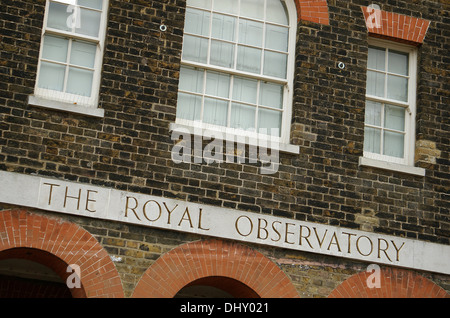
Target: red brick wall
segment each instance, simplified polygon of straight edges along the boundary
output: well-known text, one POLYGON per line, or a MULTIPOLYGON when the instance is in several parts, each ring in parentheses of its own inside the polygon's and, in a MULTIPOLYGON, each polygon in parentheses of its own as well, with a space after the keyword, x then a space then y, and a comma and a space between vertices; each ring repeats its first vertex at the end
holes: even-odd
POLYGON ((373 36, 389 39, 416 45, 423 43, 423 41, 427 32, 430 22, 426 20, 409 16, 374 9, 366 7, 362 7, 369 34, 373 36))
POLYGON ((295 0, 297 8, 297 12, 298 20, 302 20, 314 22, 329 25, 329 15, 327 1, 325 0, 295 0))
MULTIPOLYGON (((143 275, 134 292, 133 297, 166 298, 174 297, 182 288, 197 280, 207 277, 223 277, 236 280, 244 284, 262 298, 298 298, 298 294, 287 275, 274 263, 261 254, 243 245, 216 240, 188 243, 178 247, 160 257, 143 275)), ((245 297, 254 295, 233 294, 237 297, 245 297)), ((231 293, 240 291, 231 289, 231 293)), ((211 279, 209 283, 214 283, 211 279)))
POLYGON ((379 288, 368 288, 367 280, 371 274, 370 272, 362 272, 351 277, 345 281, 330 294, 328 298, 450 298, 450 295, 443 289, 426 278, 414 272, 395 268, 388 268, 380 270, 379 288))

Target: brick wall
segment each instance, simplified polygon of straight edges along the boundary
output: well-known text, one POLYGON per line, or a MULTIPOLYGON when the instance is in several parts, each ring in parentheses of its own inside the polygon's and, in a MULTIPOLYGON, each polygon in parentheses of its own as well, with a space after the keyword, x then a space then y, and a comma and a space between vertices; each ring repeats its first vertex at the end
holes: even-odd
MULTIPOLYGON (((426 177, 420 177, 357 165, 363 150, 364 116, 368 32, 361 7, 369 5, 368 1, 328 1, 329 25, 303 20, 298 22, 294 97, 291 142, 300 146, 300 155, 282 153, 279 172, 273 175, 260 175, 255 164, 174 164, 169 156, 173 144, 168 127, 175 119, 178 78, 182 43, 185 0, 124 1, 111 0, 100 95, 100 107, 106 110, 103 119, 33 107, 27 104, 27 98, 34 90, 45 0, 1 0, 0 13, 0 169, 22 173, 49 176, 120 189, 303 220, 402 236, 446 244, 450 244, 449 195, 449 114, 448 57, 445 50, 449 40, 448 6, 441 1, 424 1, 412 3, 407 1, 379 2, 383 10, 424 19, 431 21, 424 43, 419 49, 417 100, 417 166, 426 168, 426 177), (160 24, 168 25, 166 33, 159 30, 160 24), (344 71, 337 67, 338 61, 346 64, 344 71)), ((95 222, 96 226, 88 228, 101 237, 101 244, 114 254, 120 250, 134 260, 142 259, 142 269, 125 268, 121 274, 125 284, 135 284, 136 273, 127 273, 127 269, 141 272, 149 260, 163 252, 162 247, 147 241, 138 227, 121 235, 123 226, 106 222, 95 222), (138 235, 140 243, 133 243, 138 235)), ((176 237, 176 242, 190 240, 189 236, 170 234, 176 237)), ((297 272, 292 277, 301 281, 303 276, 297 272)))
POLYGON ((386 4, 381 9, 431 20, 425 43, 420 47, 417 128, 418 154, 424 153, 423 141, 427 141, 438 156, 428 157, 418 156, 418 165, 428 169, 425 178, 358 166, 358 157, 362 155, 367 48, 367 30, 361 8, 365 1, 329 1, 330 25, 299 21, 296 63, 292 134, 292 141, 300 146, 300 155, 281 154, 281 168, 277 174, 266 176, 258 175, 256 166, 250 164, 176 165, 169 159, 173 143, 170 139, 169 124, 175 120, 178 74, 182 41, 184 1, 123 2, 111 0, 99 106, 105 109, 105 118, 100 120, 84 116, 41 109, 26 104, 27 96, 34 91, 44 1, 3 1, 2 5, 0 111, 1 115, 0 168, 4 170, 52 176, 128 190, 282 216, 355 228, 361 228, 358 215, 372 214, 374 231, 445 243, 449 243, 448 192, 448 87, 446 83, 448 60, 442 49, 448 38, 444 30, 448 25, 443 4, 431 1, 413 5, 399 2, 398 7, 386 4), (159 31, 160 24, 168 25, 168 32, 159 31), (347 65, 343 71, 337 67, 339 61, 347 65))

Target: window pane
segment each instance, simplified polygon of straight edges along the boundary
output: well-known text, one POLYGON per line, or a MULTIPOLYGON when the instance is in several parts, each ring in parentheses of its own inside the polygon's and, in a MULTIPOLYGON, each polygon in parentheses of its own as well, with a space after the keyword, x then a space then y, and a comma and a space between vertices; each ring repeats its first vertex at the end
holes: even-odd
POLYGON ((263 37, 263 23, 242 19, 241 18, 239 25, 239 43, 255 46, 262 47, 263 37))
POLYGON ((84 96, 90 97, 92 89, 93 77, 94 71, 85 70, 74 68, 70 68, 69 73, 66 92, 69 93, 84 96))
POLYGON ((243 129, 244 130, 255 129, 255 114, 256 108, 252 106, 245 105, 233 103, 231 113, 231 122, 230 124, 231 128, 243 129))
POLYGON ((286 78, 287 72, 287 55, 285 54, 265 51, 264 62, 264 75, 277 77, 280 78, 286 78))
POLYGON ((97 45, 86 42, 78 41, 73 41, 72 44, 71 56, 70 63, 73 64, 90 68, 94 68, 95 62, 95 58, 97 49, 97 45))
POLYGON ((182 67, 180 70, 180 74, 179 89, 181 90, 193 92, 198 93, 202 93, 203 91, 203 87, 204 71, 200 70, 197 70, 192 68, 182 67))
POLYGON ((229 41, 233 41, 235 37, 235 32, 236 18, 228 16, 218 14, 214 14, 212 24, 212 37, 215 38, 229 41))
POLYGON ((406 78, 390 75, 388 75, 388 81, 387 85, 388 89, 387 97, 391 99, 407 102, 408 100, 408 79, 406 78))
POLYGON ((385 108, 385 127, 390 129, 394 129, 400 131, 404 131, 405 129, 405 109, 401 107, 398 107, 390 105, 386 105, 385 108))
POLYGON ((402 158, 404 157, 404 135, 399 133, 395 133, 386 131, 384 133, 384 155, 402 158))
POLYGON ((79 28, 76 29, 76 33, 90 36, 94 37, 98 37, 99 35, 100 24, 101 18, 101 12, 85 9, 80 9, 80 23, 79 28))
POLYGON ((211 95, 212 95, 224 98, 229 98, 230 80, 230 75, 218 73, 219 72, 207 72, 206 90, 206 94, 211 95))
POLYGON ((385 74, 371 71, 367 71, 367 94, 370 95, 381 97, 385 97, 385 74))
POLYGON ((380 154, 381 140, 381 130, 367 127, 365 128, 364 143, 364 151, 374 153, 380 154))
POLYGON ((54 2, 50 2, 49 7, 47 26, 53 28, 65 31, 71 31, 72 18, 68 19, 74 14, 74 6, 68 13, 68 5, 63 4, 54 2))
POLYGON ((210 13, 200 10, 187 8, 186 12, 185 23, 185 32, 199 35, 208 36, 209 34, 210 17, 210 13))
POLYGON ((282 85, 267 83, 261 83, 260 92, 260 104, 262 105, 280 109, 282 109, 283 101, 283 91, 284 89, 282 85))
POLYGON ((187 0, 187 5, 192 6, 200 7, 202 8, 209 9, 211 8, 211 4, 212 0, 187 0))
POLYGON ((386 50, 381 48, 369 47, 368 56, 368 68, 383 71, 385 71, 386 66, 385 68, 386 63, 385 59, 386 55, 386 50))
MULTIPOLYGON (((262 20, 264 19, 264 4, 263 6, 260 0, 241 0, 241 7, 240 14, 243 16, 254 18, 262 20)), ((220 0, 218 1, 222 1, 224 0, 220 0)))
POLYGON ((212 40, 211 43, 211 50, 210 63, 213 65, 231 68, 234 66, 234 46, 233 44, 212 40))
POLYGON ((223 126, 227 126, 228 102, 220 100, 209 98, 205 98, 203 121, 205 123, 223 126))
POLYGON ((47 35, 46 35, 44 39, 44 43, 43 47, 42 58, 55 61, 62 62, 67 62, 67 56, 68 46, 69 40, 63 38, 47 35))
POLYGON ((383 104, 371 101, 366 101, 365 116, 365 123, 369 125, 381 126, 381 116, 382 108, 383 104))
POLYGON ((282 113, 278 111, 274 111, 265 109, 259 109, 258 126, 258 133, 260 133, 279 137, 281 132, 282 113))
POLYGON ((240 46, 239 45, 238 50, 237 69, 243 71, 259 74, 261 73, 261 50, 253 48, 240 46))
POLYGON ((406 53, 398 52, 390 50, 389 51, 389 66, 388 68, 389 72, 398 74, 408 76, 409 71, 408 69, 408 65, 409 55, 406 53))
POLYGON ((38 86, 41 88, 59 91, 63 91, 65 72, 66 67, 61 65, 54 64, 52 63, 42 62, 40 69, 39 82, 38 86))
POLYGON ((271 25, 267 25, 266 28, 266 41, 265 46, 266 48, 280 51, 287 52, 288 50, 288 29, 284 27, 275 26, 271 25))
POLYGON ((217 11, 229 13, 233 14, 237 14, 238 12, 239 5, 238 0, 225 0, 227 1, 221 0, 217 0, 215 1, 214 2, 214 10, 217 11))
POLYGON ((78 4, 82 6, 83 6, 95 9, 102 10, 102 8, 103 0, 78 0, 78 4))
POLYGON ((278 24, 288 25, 289 23, 287 10, 284 1, 276 0, 267 0, 267 5, 266 20, 271 22, 280 23, 278 24))
POLYGON ((256 104, 257 100, 257 86, 258 82, 255 80, 242 78, 240 77, 234 77, 233 94, 233 99, 237 101, 245 102, 249 103, 256 104))
POLYGON ((183 93, 178 93, 177 113, 177 117, 180 118, 195 121, 200 121, 201 107, 202 99, 201 97, 183 93))
POLYGON ((208 44, 208 40, 206 39, 186 35, 184 36, 183 51, 183 59, 195 62, 206 63, 207 61, 208 44))

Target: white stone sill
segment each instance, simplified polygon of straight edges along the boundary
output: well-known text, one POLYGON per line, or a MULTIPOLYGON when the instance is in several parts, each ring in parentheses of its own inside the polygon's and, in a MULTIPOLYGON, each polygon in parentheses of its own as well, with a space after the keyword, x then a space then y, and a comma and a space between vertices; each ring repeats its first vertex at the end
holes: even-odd
POLYGON ((359 165, 362 166, 372 167, 381 169, 394 171, 412 175, 424 177, 426 172, 426 170, 422 168, 394 163, 363 157, 359 157, 359 165))
POLYGON ((63 102, 48 99, 32 95, 31 94, 28 98, 28 103, 29 105, 61 111, 79 114, 95 117, 102 118, 104 117, 104 109, 97 108, 93 107, 89 107, 63 102))
MULTIPOLYGON (((187 130, 192 135, 199 135, 199 130, 199 129, 193 127, 189 125, 175 123, 171 123, 169 127, 170 131, 176 131, 187 130)), ((280 152, 294 154, 300 154, 300 147, 296 145, 284 143, 277 143, 277 147, 280 152)), ((223 133, 224 139, 226 141, 234 141, 238 140, 235 134, 231 134, 223 133)), ((259 146, 258 141, 252 138, 247 138, 246 136, 245 140, 245 144, 255 146, 259 146)), ((205 130, 211 131, 211 129, 207 129, 203 128, 200 131, 207 131, 205 130)), ((269 144, 270 146, 270 141, 269 144)))

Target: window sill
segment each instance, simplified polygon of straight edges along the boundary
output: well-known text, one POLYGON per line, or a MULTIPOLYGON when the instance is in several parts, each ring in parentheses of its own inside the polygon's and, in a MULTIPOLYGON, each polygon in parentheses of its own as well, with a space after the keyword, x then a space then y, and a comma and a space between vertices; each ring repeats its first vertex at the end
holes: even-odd
POLYGON ((424 177, 426 172, 425 169, 412 166, 402 165, 403 164, 392 163, 364 157, 359 157, 359 165, 362 166, 372 167, 381 169, 385 170, 389 170, 403 173, 418 176, 424 177))
POLYGON ((28 104, 39 107, 47 108, 60 111, 68 112, 90 116, 95 117, 104 118, 104 109, 97 108, 71 104, 66 102, 61 102, 53 100, 48 99, 34 95, 30 95, 28 98, 28 104))
MULTIPOLYGON (((241 140, 242 136, 237 139, 237 134, 225 133, 208 128, 208 129, 204 128, 200 129, 189 125, 175 123, 171 123, 169 128, 171 132, 172 131, 186 132, 187 131, 192 135, 203 135, 203 132, 207 130, 215 132, 222 133, 224 137, 223 140, 228 141, 232 141, 236 142, 237 140, 241 140)), ((277 143, 277 147, 280 152, 294 154, 300 154, 300 147, 296 145, 284 143, 279 142, 281 143, 277 143)), ((250 145, 260 146, 261 143, 258 144, 258 140, 251 138, 245 137, 245 144, 250 145)), ((270 141, 264 141, 263 144, 265 145, 269 144, 270 146, 270 141)))

